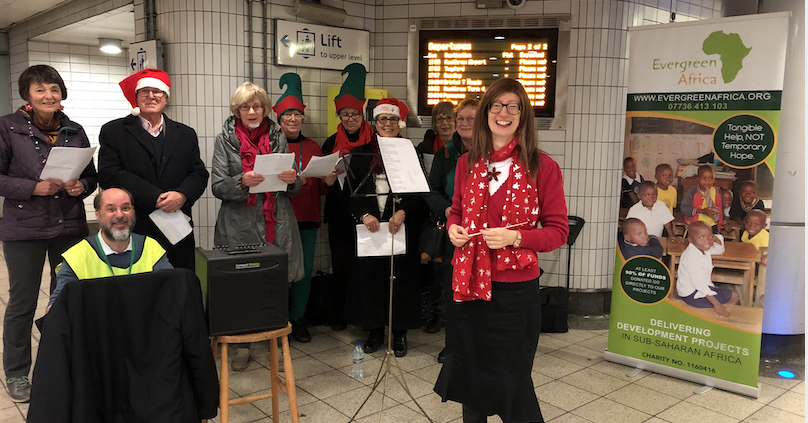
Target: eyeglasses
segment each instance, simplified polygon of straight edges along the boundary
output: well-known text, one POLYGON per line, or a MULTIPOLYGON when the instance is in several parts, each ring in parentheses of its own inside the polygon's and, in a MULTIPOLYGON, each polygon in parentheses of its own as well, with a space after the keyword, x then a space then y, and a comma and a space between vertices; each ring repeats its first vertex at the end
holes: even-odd
POLYGON ((473 124, 475 119, 473 116, 471 117, 466 117, 468 118, 461 117, 457 117, 456 119, 457 123, 464 123, 473 124))
POLYGON ((397 124, 400 120, 399 118, 395 117, 390 118, 384 117, 380 117, 376 119, 376 121, 384 125, 389 124, 387 123, 397 124))
POLYGON ((264 110, 264 106, 261 104, 250 105, 244 104, 239 107, 239 111, 246 112, 250 112, 248 111, 253 110, 256 112, 261 112, 264 110))
POLYGON ((451 117, 443 116, 438 116, 437 118, 436 116, 435 122, 438 123, 451 122, 452 120, 452 118, 451 117))
POLYGON ((290 122, 288 121, 301 120, 301 122, 304 118, 304 115, 298 113, 295 113, 291 114, 285 114, 281 115, 281 118, 285 121, 290 122))
POLYGON ((500 113, 504 106, 506 108, 508 113, 512 115, 518 115, 522 109, 522 105, 514 103, 510 103, 506 105, 499 103, 492 103, 489 108, 489 112, 493 114, 500 113))
POLYGON ((143 88, 138 91, 138 95, 142 96, 143 97, 149 97, 149 93, 150 94, 156 99, 160 99, 166 94, 162 91, 157 89, 143 88))
POLYGON ((361 114, 359 113, 340 113, 339 115, 342 120, 356 120, 360 118, 361 114))

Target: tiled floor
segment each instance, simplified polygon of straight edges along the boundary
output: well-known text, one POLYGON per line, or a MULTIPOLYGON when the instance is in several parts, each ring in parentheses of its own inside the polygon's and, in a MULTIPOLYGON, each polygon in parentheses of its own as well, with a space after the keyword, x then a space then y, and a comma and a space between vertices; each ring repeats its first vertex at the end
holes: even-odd
MULTIPOLYGON (((805 422, 805 381, 760 377, 761 395, 757 400, 714 389, 702 395, 693 394, 700 385, 644 371, 631 379, 625 375, 632 368, 604 361, 602 356, 607 344, 607 330, 572 330, 565 334, 542 334, 534 363, 533 380, 545 419, 554 423, 601 422, 629 423, 634 422, 750 422, 773 423, 805 422)), ((292 341, 292 355, 301 419, 305 423, 348 422, 371 391, 372 384, 384 357, 384 351, 365 356, 364 379, 351 378, 351 346, 355 340, 363 340, 366 334, 353 326, 339 333, 327 327, 312 328, 312 343, 300 344, 292 341)), ((410 391, 433 422, 461 423, 461 407, 455 403, 442 403, 432 389, 441 365, 436 362, 436 355, 443 346, 443 333, 426 334, 419 330, 408 333, 410 352, 398 361, 410 391)), ((416 405, 394 379, 389 378, 384 397, 378 389, 358 415, 357 422, 428 422, 416 405)), ((231 374, 231 396, 238 396, 269 392, 268 353, 257 347, 253 352, 254 360, 245 372, 231 374)), ((230 408, 230 422, 271 422, 271 399, 230 408)), ((23 422, 29 405, 15 405, 4 392, 0 392, 0 423, 23 422)), ((8 300, 8 278, 4 258, 0 263, 0 320, 8 300)), ((281 395, 281 422, 291 422, 286 396, 281 395)), ((43 285, 37 317, 45 312, 47 285, 43 285)), ((34 329, 33 341, 35 355, 39 333, 34 329)), ((491 417, 488 422, 500 422, 499 417, 491 417)))

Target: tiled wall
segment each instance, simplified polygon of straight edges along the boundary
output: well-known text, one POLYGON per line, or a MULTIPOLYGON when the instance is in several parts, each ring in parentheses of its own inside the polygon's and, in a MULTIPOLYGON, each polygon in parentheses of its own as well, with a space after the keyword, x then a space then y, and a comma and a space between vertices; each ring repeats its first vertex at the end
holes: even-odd
MULTIPOLYGON (((248 36, 253 39, 253 82, 267 89, 273 101, 280 97, 279 78, 286 72, 299 73, 303 82, 303 94, 306 105, 306 122, 303 129, 305 135, 321 143, 334 131, 326 127, 326 92, 328 86, 339 86, 343 80, 339 71, 299 68, 277 67, 272 64, 274 19, 295 20, 292 10, 292 1, 270 1, 267 10, 267 35, 262 35, 262 4, 256 0, 249 6, 244 1, 222 2, 191 2, 172 0, 157 2, 157 30, 164 47, 166 69, 172 77, 172 85, 180 88, 176 92, 172 89, 172 100, 165 113, 197 130, 203 160, 210 165, 216 136, 221 130, 221 125, 230 113, 228 106, 230 96, 239 85, 248 80, 248 36), (253 23, 252 34, 247 33, 247 7, 252 7, 253 23), (266 39, 268 63, 264 72, 263 57, 264 40, 266 39)), ((220 202, 208 189, 194 208, 195 233, 199 244, 206 248, 211 247, 216 217, 220 202)), ((362 2, 323 2, 344 8, 349 13, 344 26, 352 29, 374 30, 375 6, 362 2)), ((315 254, 315 270, 331 268, 325 227, 319 233, 315 254)), ((136 18, 142 9, 136 1, 136 18)), ((373 86, 372 77, 368 77, 368 86, 373 86)), ((372 76, 374 70, 372 64, 369 70, 372 76)), ((139 30, 141 38, 146 34, 139 30)))
MULTIPOLYGON (((598 290, 611 288, 624 125, 628 26, 669 22, 671 12, 676 12, 676 21, 719 17, 721 0, 529 0, 523 9, 477 9, 474 0, 451 1, 429 0, 377 0, 357 1, 323 0, 323 4, 345 9, 349 15, 344 27, 371 31, 371 59, 367 87, 386 88, 390 95, 406 100, 407 32, 411 18, 499 15, 569 14, 571 29, 570 68, 566 131, 540 131, 541 147, 561 164, 570 213, 584 218, 588 222, 573 251, 572 287, 581 290, 598 290)), ((272 57, 272 19, 296 20, 292 10, 293 0, 271 0, 267 2, 268 34, 262 35, 261 2, 197 0, 162 0, 157 3, 157 36, 164 44, 167 69, 173 80, 172 98, 166 114, 197 129, 204 160, 210 164, 214 138, 227 114, 227 102, 232 91, 248 77, 246 40, 252 36, 255 61, 263 57, 263 41, 268 40, 268 57, 272 57), (246 7, 253 7, 253 34, 247 34, 246 7)), ((308 108, 304 134, 321 142, 334 130, 325 126, 326 117, 325 88, 343 81, 338 71, 276 67, 271 64, 253 64, 254 82, 262 85, 266 73, 268 89, 273 99, 279 98, 278 78, 285 72, 299 72, 304 84, 303 91, 308 108)), ((42 15, 37 21, 45 26, 72 22, 88 10, 106 11, 121 5, 122 1, 78 0, 42 15)), ((210 247, 218 203, 208 190, 194 209, 197 238, 201 246, 210 247)), ((28 63, 26 48, 20 46, 26 35, 45 32, 36 25, 26 24, 11 30, 12 72, 20 72, 21 63, 28 63)), ((542 282, 551 285, 561 283, 566 272, 566 247, 542 256, 542 264, 547 276, 542 282)), ((139 40, 145 39, 142 0, 135 0, 136 26, 139 40)), ((324 234, 321 230, 316 268, 328 267, 328 260, 324 234)), ((411 128, 403 134, 418 142, 425 131, 411 128)))

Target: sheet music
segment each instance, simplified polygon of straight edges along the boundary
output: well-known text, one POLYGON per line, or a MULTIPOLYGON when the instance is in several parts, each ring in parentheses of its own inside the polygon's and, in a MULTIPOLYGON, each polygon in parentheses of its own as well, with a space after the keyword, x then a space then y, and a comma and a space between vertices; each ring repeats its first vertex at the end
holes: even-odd
POLYGON ((65 182, 78 178, 89 163, 92 160, 96 147, 84 148, 60 147, 53 147, 50 151, 47 161, 41 173, 40 177, 42 180, 55 179, 65 182))
POLYGON ((256 186, 250 187, 249 192, 254 193, 287 191, 287 184, 278 178, 281 172, 293 169, 294 153, 272 153, 274 154, 257 155, 255 161, 254 172, 263 176, 265 180, 256 186))
POLYGON ((406 224, 402 224, 399 230, 394 236, 389 231, 389 222, 380 222, 380 228, 377 232, 372 233, 362 224, 356 225, 357 243, 357 253, 358 257, 390 256, 393 241, 395 249, 394 255, 401 255, 406 253, 406 224))
POLYGON ((300 174, 301 177, 308 177, 321 178, 326 176, 332 172, 340 159, 338 151, 327 156, 321 157, 317 156, 313 156, 305 168, 300 174))
POLYGON ((189 222, 192 219, 186 215, 181 211, 176 211, 172 213, 167 213, 162 210, 158 209, 149 214, 150 219, 154 222, 157 227, 166 237, 172 245, 175 245, 190 234, 193 230, 189 222))
POLYGON ((351 155, 347 154, 340 159, 334 167, 337 170, 338 176, 337 176, 340 187, 340 189, 344 189, 345 181, 346 176, 347 178, 347 169, 349 166, 351 155))
POLYGON ((418 156, 411 140, 402 138, 395 138, 379 137, 378 140, 386 175, 392 192, 396 194, 407 193, 428 193, 430 190, 419 160, 418 156))
POLYGON ((434 154, 424 153, 422 155, 424 166, 425 173, 427 177, 429 176, 435 156, 434 154))

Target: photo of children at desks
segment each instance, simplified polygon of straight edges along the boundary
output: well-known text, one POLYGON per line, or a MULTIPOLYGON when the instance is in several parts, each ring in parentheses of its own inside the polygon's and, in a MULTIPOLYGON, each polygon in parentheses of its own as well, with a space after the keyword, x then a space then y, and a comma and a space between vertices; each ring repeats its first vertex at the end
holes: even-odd
MULTIPOLYGON (((765 195, 771 195, 773 176, 765 164, 747 169, 732 168, 715 160, 712 151, 712 133, 714 128, 694 122, 652 117, 630 117, 627 121, 619 218, 618 248, 625 259, 641 254, 651 256, 654 234, 662 249, 662 260, 671 271, 672 281, 671 297, 696 313, 719 319, 725 319, 711 303, 705 308, 696 308, 681 299, 693 293, 689 287, 693 279, 685 275, 684 286, 680 287, 681 262, 694 254, 683 255, 689 249, 705 258, 706 254, 693 244, 688 228, 707 229, 711 238, 720 239, 723 251, 710 253, 710 271, 702 275, 701 286, 725 289, 731 293, 719 296, 730 314, 745 316, 762 312, 762 299, 765 288, 767 237, 765 230, 768 213, 761 192, 761 186, 765 185, 765 195), (656 202, 663 203, 669 214, 659 212, 656 202), (643 229, 647 233, 648 243, 644 243, 643 229), (656 188, 656 199, 652 194, 652 186, 656 188)), ((684 272, 689 272, 689 266, 685 263, 684 272)), ((737 316, 730 320, 745 319, 737 316)))

